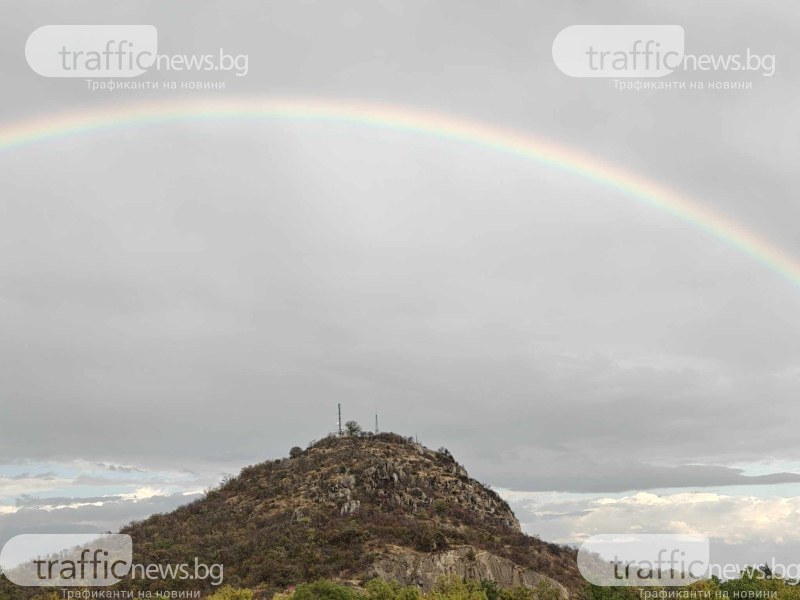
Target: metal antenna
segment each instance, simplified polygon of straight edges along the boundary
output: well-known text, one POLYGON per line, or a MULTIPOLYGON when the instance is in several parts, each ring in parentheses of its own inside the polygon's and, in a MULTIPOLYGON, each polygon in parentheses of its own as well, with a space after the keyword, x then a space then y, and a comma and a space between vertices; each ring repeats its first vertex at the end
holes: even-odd
POLYGON ((375 434, 377 435, 379 431, 378 424, 378 415, 376 411, 375 418, 375 434))
POLYGON ((341 436, 342 434, 342 430, 341 409, 341 403, 337 403, 338 409, 338 435, 341 436))

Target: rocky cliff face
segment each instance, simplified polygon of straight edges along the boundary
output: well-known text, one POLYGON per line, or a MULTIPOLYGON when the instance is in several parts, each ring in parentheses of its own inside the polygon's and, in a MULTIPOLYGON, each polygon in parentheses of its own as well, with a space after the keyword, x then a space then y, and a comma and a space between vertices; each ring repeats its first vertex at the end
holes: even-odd
POLYGON ((371 568, 371 573, 375 576, 390 580, 396 580, 406 585, 416 585, 427 591, 431 589, 441 576, 450 576, 493 581, 502 587, 525 586, 534 589, 541 584, 545 584, 559 591, 564 598, 570 597, 567 588, 556 581, 530 568, 521 566, 509 560, 471 546, 464 546, 436 553, 422 553, 400 548, 390 548, 378 558, 371 568))

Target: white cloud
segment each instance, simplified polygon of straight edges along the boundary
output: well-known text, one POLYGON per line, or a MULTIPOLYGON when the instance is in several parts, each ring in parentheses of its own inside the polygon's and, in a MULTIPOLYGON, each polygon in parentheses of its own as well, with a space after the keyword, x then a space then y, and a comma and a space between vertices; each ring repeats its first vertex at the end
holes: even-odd
POLYGON ((10 499, 22 495, 27 495, 40 494, 60 489, 71 483, 71 479, 60 477, 47 478, 31 477, 18 477, 12 478, 4 477, 0 477, 0 499, 10 499))
POLYGON ((639 492, 631 495, 604 496, 573 494, 534 495, 523 493, 504 493, 505 497, 515 506, 526 529, 564 542, 577 542, 591 535, 602 533, 648 532, 655 533, 698 533, 707 535, 723 544, 756 544, 800 538, 800 497, 790 497, 723 494, 715 491, 668 493, 639 492))
POLYGON ((45 504, 37 506, 36 509, 49 512, 66 509, 76 509, 89 506, 101 507, 104 503, 102 501, 84 502, 77 501, 75 502, 71 502, 67 504, 61 504, 51 505, 45 504))
POLYGON ((620 498, 605 497, 596 499, 595 503, 602 506, 621 504, 631 506, 667 506, 677 504, 689 504, 705 502, 718 502, 722 497, 715 493, 706 492, 702 493, 697 492, 673 494, 668 496, 664 496, 649 492, 639 492, 631 496, 627 496, 620 498))
POLYGON ((131 493, 118 495, 119 498, 126 500, 136 501, 147 500, 159 496, 169 496, 168 491, 147 486, 138 488, 131 493))

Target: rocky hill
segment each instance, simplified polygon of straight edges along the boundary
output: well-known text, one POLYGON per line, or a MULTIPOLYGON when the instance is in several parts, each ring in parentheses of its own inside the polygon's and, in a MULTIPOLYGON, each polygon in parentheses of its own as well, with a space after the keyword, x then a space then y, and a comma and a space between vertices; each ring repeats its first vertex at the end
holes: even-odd
MULTIPOLYGON (((292 448, 291 456, 248 467, 203 497, 168 514, 158 514, 122 529, 133 537, 135 564, 183 564, 196 559, 204 564, 224 564, 224 583, 254 589, 265 598, 294 584, 324 578, 360 584, 376 576, 429 589, 442 574, 492 580, 502 587, 521 585, 532 587, 545 580, 566 596, 583 582, 575 567, 575 551, 525 535, 509 506, 498 494, 468 476, 467 471, 446 451, 433 451, 394 433, 363 437, 329 437, 309 445, 308 449, 292 448)), ((122 581, 120 588, 137 589, 197 590, 199 581, 136 581, 122 581)))
POLYGON ((183 562, 194 555, 209 564, 224 563, 226 583, 271 591, 323 577, 359 582, 377 575, 428 588, 442 574, 452 573, 495 580, 501 585, 536 584, 543 577, 551 578, 567 589, 574 589, 581 583, 572 550, 523 535, 518 521, 505 501, 492 490, 469 477, 466 470, 447 452, 433 451, 394 433, 365 437, 328 437, 304 449, 294 448, 289 457, 248 467, 203 498, 166 515, 157 515, 122 530, 132 535, 139 562, 183 562))

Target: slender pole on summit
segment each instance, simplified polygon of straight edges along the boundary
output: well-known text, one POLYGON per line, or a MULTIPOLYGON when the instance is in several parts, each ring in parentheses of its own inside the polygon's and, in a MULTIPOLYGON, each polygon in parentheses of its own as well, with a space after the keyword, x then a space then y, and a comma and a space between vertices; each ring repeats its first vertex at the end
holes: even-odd
POLYGON ((376 411, 375 418, 375 434, 377 435, 379 431, 378 424, 378 416, 376 411))
POLYGON ((337 403, 338 409, 338 435, 340 436, 342 435, 342 431, 341 410, 341 403, 337 403))

